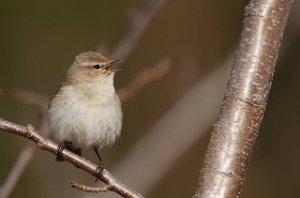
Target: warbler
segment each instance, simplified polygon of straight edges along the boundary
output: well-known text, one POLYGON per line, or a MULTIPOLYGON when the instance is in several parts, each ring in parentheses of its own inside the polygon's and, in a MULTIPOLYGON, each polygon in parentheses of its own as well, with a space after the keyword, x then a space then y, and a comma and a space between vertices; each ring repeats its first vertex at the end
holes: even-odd
POLYGON ((59 89, 49 102, 48 109, 49 125, 50 133, 56 141, 61 144, 57 152, 57 160, 63 160, 61 157, 61 151, 65 148, 81 156, 81 148, 93 148, 102 164, 102 160, 98 151, 105 147, 113 144, 120 135, 122 124, 122 112, 120 99, 116 93, 114 86, 114 77, 116 72, 121 70, 111 67, 120 60, 111 61, 107 58, 98 52, 89 51, 81 53, 75 57, 74 61, 66 72, 65 80, 61 85, 59 89))

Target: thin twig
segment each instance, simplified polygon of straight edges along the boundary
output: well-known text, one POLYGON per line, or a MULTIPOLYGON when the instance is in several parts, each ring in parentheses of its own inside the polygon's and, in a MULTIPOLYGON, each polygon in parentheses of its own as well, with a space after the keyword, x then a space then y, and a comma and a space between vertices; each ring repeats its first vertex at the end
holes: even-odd
MULTIPOLYGON (((86 171, 93 175, 105 183, 106 185, 111 186, 108 190, 113 191, 124 197, 137 198, 144 197, 115 178, 105 169, 103 171, 99 171, 99 169, 97 165, 88 160, 69 151, 65 149, 61 152, 61 157, 65 160, 86 171)), ((51 140, 46 138, 42 136, 30 125, 26 127, 18 125, 0 118, 0 129, 10 133, 24 137, 30 139, 38 145, 40 149, 47 151, 56 155, 59 146, 51 140)))
POLYGON ((131 81, 131 83, 124 88, 119 90, 117 92, 119 96, 123 102, 127 101, 133 98, 139 92, 143 89, 143 87, 156 80, 162 77, 170 68, 170 59, 165 57, 165 58, 160 59, 156 65, 138 73, 135 78, 131 81))
MULTIPOLYGON (((133 22, 128 32, 112 53, 111 57, 125 58, 132 51, 134 47, 137 43, 138 39, 149 24, 151 20, 162 6, 164 5, 167 0, 150 0, 143 10, 139 13, 136 16, 133 20, 133 22)), ((151 68, 137 75, 133 82, 127 87, 123 88, 120 92, 120 98, 126 101, 130 99, 134 96, 146 85, 152 81, 163 76, 168 68, 169 62, 164 65, 166 66, 158 64, 156 68, 151 68)), ((23 90, 17 89, 9 91, 5 91, 0 88, 0 98, 4 98, 9 99, 22 104, 38 106, 40 108, 44 108, 47 103, 49 98, 43 95, 23 90)), ((8 176, 6 181, 0 189, 0 195, 3 191, 7 192, 5 197, 8 197, 10 193, 13 189, 28 164, 31 160, 36 149, 31 149, 32 154, 28 155, 25 151, 21 153, 12 170, 8 176), (19 170, 14 170, 18 167, 23 167, 19 170), (14 174, 16 172, 19 174, 14 174)), ((39 131, 47 132, 46 126, 43 124, 43 128, 39 128, 39 131)), ((24 150, 29 150, 31 146, 29 144, 24 150)))
POLYGON ((77 182, 72 182, 71 181, 70 186, 79 190, 83 190, 82 191, 95 193, 102 192, 106 192, 110 190, 111 186, 105 185, 107 186, 101 187, 92 187, 81 184, 80 184, 77 182))
MULTIPOLYGON (((126 182, 137 189, 143 194, 148 194, 155 185, 169 172, 175 161, 196 143, 205 135, 207 130, 215 119, 222 101, 223 92, 226 86, 227 78, 230 72, 230 61, 233 59, 231 54, 225 61, 206 77, 202 79, 173 105, 151 128, 128 152, 111 172, 121 178, 126 178, 126 182), (156 164, 149 169, 147 164, 156 164), (176 142, 176 144, 168 144, 168 142, 176 142)), ((88 198, 95 196, 87 194, 83 197, 88 198)), ((114 197, 106 195, 105 197, 114 197)))
POLYGON ((26 169, 28 164, 34 156, 36 148, 31 145, 27 145, 21 152, 18 158, 13 167, 14 168, 11 168, 10 172, 3 185, 0 189, 0 197, 3 198, 9 197, 9 196, 15 187, 22 174, 26 169))
MULTIPOLYGON (((38 106, 38 131, 41 131, 44 135, 48 136, 48 132, 47 107, 47 102, 48 100, 46 96, 42 95, 36 93, 18 89, 7 91, 6 92, 0 89, 0 98, 4 98, 8 99, 28 105, 33 105, 38 106)), ((30 144, 28 144, 22 151, 16 161, 9 173, 0 189, 0 197, 5 198, 9 197, 23 173, 26 170, 27 166, 34 156, 37 149, 30 144)))
MULTIPOLYGON (((138 73, 136 77, 132 81, 129 85, 119 90, 118 93, 122 101, 127 101, 131 99, 142 90, 145 86, 161 77, 166 74, 170 67, 170 60, 167 58, 162 58, 156 65, 138 73)), ((17 102, 28 105, 34 105, 38 107, 39 111, 38 131, 41 131, 43 135, 47 136, 49 131, 48 130, 47 118, 46 111, 48 99, 46 96, 32 92, 24 90, 16 89, 9 91, 5 91, 0 88, 0 98, 5 98, 17 102)), ((5 198, 9 196, 20 178, 22 174, 33 157, 36 151, 35 147, 29 144, 24 149, 19 156, 14 165, 0 189, 1 198, 5 198)))
POLYGON ((149 0, 145 7, 144 8, 140 13, 136 14, 136 16, 133 20, 132 24, 129 29, 127 33, 114 50, 111 54, 110 56, 112 59, 119 58, 125 59, 133 49, 136 45, 140 37, 152 19, 157 13, 160 9, 167 1, 168 0, 149 0))
POLYGON ((233 65, 230 79, 228 84, 220 114, 218 120, 214 126, 211 139, 205 159, 204 167, 201 172, 197 189, 194 196, 195 198, 204 197, 239 197, 244 183, 249 160, 254 146, 267 104, 268 96, 271 86, 280 45, 290 9, 292 5, 293 0, 251 0, 245 11, 245 15, 244 24, 239 45, 233 65))
POLYGON ((49 98, 47 96, 33 92, 19 89, 15 89, 7 91, 0 88, 0 98, 7 99, 23 104, 28 105, 39 106, 43 106, 48 103, 49 98))

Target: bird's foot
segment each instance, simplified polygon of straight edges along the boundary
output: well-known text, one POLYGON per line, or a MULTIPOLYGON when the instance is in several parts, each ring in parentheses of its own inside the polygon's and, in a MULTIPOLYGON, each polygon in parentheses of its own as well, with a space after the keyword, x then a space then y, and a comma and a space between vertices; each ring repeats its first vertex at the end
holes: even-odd
POLYGON ((64 161, 63 157, 62 156, 62 152, 64 148, 64 143, 60 143, 58 149, 56 151, 56 160, 59 161, 64 161))
MULTIPOLYGON (((99 164, 97 168, 97 174, 99 178, 103 173, 104 167, 104 163, 98 151, 98 147, 96 146, 93 147, 95 153, 96 153, 97 156, 99 160, 99 164)), ((97 182, 98 178, 96 178, 95 182, 97 182)))
POLYGON ((57 155, 56 160, 59 161, 64 161, 63 157, 62 156, 62 152, 65 148, 70 151, 80 156, 81 156, 82 153, 81 148, 77 148, 72 144, 73 143, 69 141, 65 141, 61 143, 60 143, 58 148, 56 152, 56 157, 57 155))
POLYGON ((98 181, 98 177, 99 177, 103 175, 104 168, 104 164, 102 160, 99 165, 98 165, 96 170, 97 174, 97 176, 98 176, 97 178, 96 176, 95 183, 98 181))
POLYGON ((64 144, 65 148, 74 153, 80 156, 82 155, 82 151, 81 148, 78 148, 73 145, 72 142, 68 141, 64 141, 64 144))

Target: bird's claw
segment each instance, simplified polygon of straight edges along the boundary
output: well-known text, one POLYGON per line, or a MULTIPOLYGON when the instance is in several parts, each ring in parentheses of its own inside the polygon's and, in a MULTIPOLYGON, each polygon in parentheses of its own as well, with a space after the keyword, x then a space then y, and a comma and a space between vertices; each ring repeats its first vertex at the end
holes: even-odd
POLYGON ((62 156, 62 152, 64 149, 64 145, 65 144, 61 143, 56 151, 56 160, 59 161, 63 161, 64 160, 62 156))
POLYGON ((102 160, 99 165, 98 165, 96 170, 97 176, 95 180, 95 183, 99 180, 97 179, 103 175, 104 168, 104 164, 102 160))

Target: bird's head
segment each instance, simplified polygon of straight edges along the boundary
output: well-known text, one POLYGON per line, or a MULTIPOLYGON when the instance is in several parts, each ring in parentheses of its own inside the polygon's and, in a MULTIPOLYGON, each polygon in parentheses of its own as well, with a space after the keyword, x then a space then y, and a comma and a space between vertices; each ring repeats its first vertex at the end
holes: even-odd
POLYGON ((67 79, 68 81, 72 81, 75 83, 90 82, 94 82, 105 81, 109 79, 112 79, 115 73, 116 72, 121 70, 122 69, 115 68, 115 63, 122 61, 120 60, 116 60, 112 61, 107 58, 98 52, 94 52, 90 51, 89 52, 85 52, 81 53, 75 57, 75 59, 73 63, 68 70, 67 75, 67 79))

